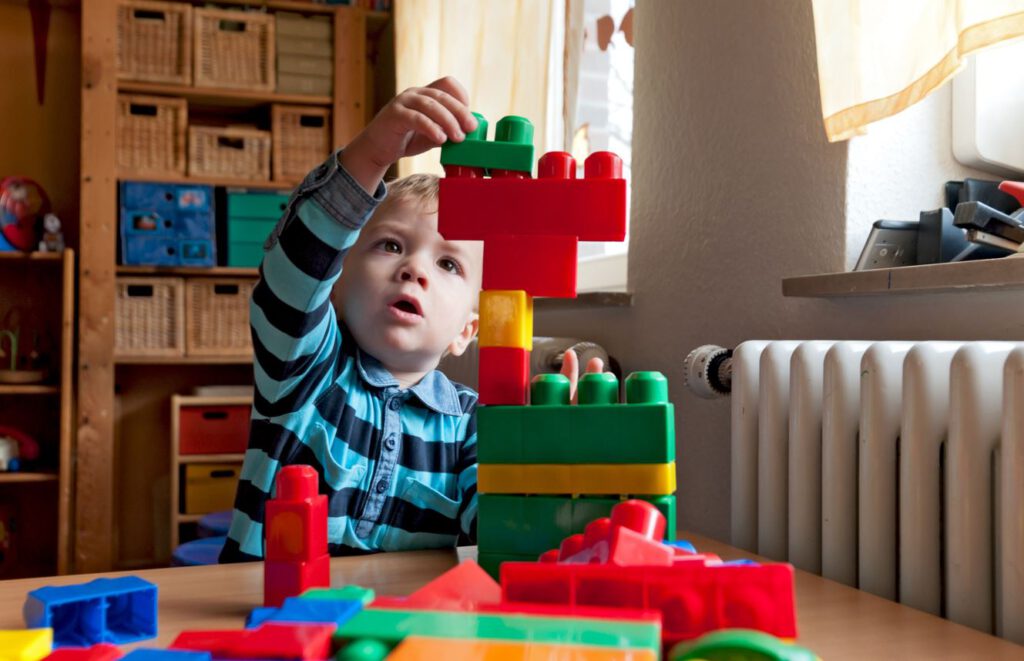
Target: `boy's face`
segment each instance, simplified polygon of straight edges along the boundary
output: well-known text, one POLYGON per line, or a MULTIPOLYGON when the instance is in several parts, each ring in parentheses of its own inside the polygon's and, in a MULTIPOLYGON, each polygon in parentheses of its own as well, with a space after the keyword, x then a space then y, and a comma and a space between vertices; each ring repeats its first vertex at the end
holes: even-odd
POLYGON ((436 207, 408 199, 397 199, 378 212, 363 229, 356 243, 345 257, 343 271, 335 291, 339 311, 361 348, 382 362, 392 372, 423 372, 434 369, 446 350, 460 356, 477 331, 477 316, 474 311, 482 275, 482 248, 479 242, 447 241, 439 234, 436 207))

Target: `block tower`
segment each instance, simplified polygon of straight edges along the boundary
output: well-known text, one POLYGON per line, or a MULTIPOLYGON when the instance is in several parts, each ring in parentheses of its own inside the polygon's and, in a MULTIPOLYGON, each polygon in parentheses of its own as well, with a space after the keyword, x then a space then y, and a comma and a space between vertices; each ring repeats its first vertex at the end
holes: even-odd
POLYGON ((499 563, 506 560, 534 560, 569 537, 568 544, 581 542, 584 527, 592 520, 608 516, 613 506, 629 496, 651 501, 667 517, 667 536, 673 540, 676 527, 674 414, 665 378, 657 372, 638 372, 627 377, 625 404, 619 403, 619 383, 611 373, 583 375, 578 385, 578 406, 569 406, 569 381, 561 375, 541 374, 530 385, 529 360, 533 334, 533 296, 576 297, 577 241, 621 241, 625 238, 626 188, 620 157, 610 152, 594 152, 584 162, 584 178, 577 179, 575 158, 565 152, 548 152, 537 161, 537 179, 531 179, 533 127, 527 119, 511 116, 498 121, 493 140, 487 140, 488 122, 477 113, 478 128, 461 143, 444 145, 440 159, 447 175, 440 181, 439 230, 448 240, 481 240, 484 244, 483 289, 480 297, 478 447, 478 537, 480 564, 495 576, 499 563))
POLYGON ((282 468, 277 475, 277 496, 267 502, 265 512, 264 606, 280 607, 286 598, 298 596, 310 588, 330 586, 330 570, 327 536, 327 497, 318 493, 318 474, 312 467, 305 465, 293 465, 282 468))

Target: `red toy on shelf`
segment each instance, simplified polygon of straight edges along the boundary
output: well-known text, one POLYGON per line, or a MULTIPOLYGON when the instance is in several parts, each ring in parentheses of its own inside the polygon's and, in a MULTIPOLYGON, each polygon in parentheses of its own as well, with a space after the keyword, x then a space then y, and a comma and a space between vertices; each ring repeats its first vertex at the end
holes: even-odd
POLYGON ((318 475, 311 466, 295 465, 282 468, 277 476, 277 497, 267 502, 265 517, 265 542, 264 597, 265 607, 279 607, 287 597, 297 596, 311 587, 328 587, 330 583, 329 556, 327 549, 327 497, 318 493, 318 475))

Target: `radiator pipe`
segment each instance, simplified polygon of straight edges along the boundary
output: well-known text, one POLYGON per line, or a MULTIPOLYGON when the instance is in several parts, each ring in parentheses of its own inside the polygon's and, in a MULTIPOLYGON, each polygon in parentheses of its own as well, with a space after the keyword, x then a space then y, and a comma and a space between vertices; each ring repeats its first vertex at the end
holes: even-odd
POLYGON ((690 352, 684 360, 684 383, 693 393, 702 398, 711 399, 728 396, 731 391, 733 350, 715 345, 703 345, 690 352))

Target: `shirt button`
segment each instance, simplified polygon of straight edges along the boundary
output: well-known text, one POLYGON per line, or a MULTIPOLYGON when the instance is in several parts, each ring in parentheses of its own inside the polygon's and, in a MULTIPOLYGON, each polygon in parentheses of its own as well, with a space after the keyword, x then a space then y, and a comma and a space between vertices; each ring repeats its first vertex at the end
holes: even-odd
POLYGON ((391 410, 396 411, 401 407, 401 401, 396 398, 390 400, 388 405, 391 410))
POLYGON ((382 480, 377 483, 376 487, 376 491, 382 494, 387 490, 388 486, 386 480, 382 480))
POLYGON ((385 441, 384 445, 386 449, 390 451, 395 449, 396 442, 393 436, 389 436, 385 441))

